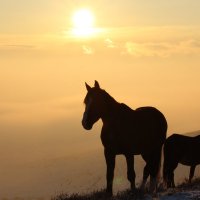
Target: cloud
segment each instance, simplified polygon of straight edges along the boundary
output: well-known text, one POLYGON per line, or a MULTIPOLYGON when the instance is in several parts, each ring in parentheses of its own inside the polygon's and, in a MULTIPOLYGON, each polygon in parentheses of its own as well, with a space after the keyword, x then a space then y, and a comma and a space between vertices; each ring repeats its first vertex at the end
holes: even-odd
POLYGON ((200 41, 196 40, 182 40, 184 41, 174 42, 167 41, 165 42, 149 42, 143 43, 129 42, 125 42, 122 54, 126 54, 137 57, 155 57, 153 56, 160 57, 167 57, 179 54, 184 55, 195 54, 199 54, 200 52, 200 41))
POLYGON ((168 54, 170 47, 168 44, 160 43, 161 44, 151 43, 142 43, 126 42, 124 46, 125 50, 126 51, 123 51, 124 54, 128 54, 137 57, 142 57, 142 56, 146 57, 150 57, 155 56, 164 57, 168 56, 168 54))
POLYGON ((37 47, 33 45, 21 44, 11 44, 9 45, 1 45, 1 47, 9 49, 32 49, 37 47))
POLYGON ((120 28, 112 30, 109 30, 110 36, 105 38, 103 41, 103 45, 101 38, 94 40, 90 41, 83 46, 82 47, 84 53, 89 55, 94 54, 94 50, 99 53, 103 53, 106 55, 128 55, 134 57, 159 57, 164 58, 173 56, 198 55, 200 54, 200 40, 198 39, 200 35, 200 29, 197 27, 185 27, 174 26, 170 27, 135 27, 120 28))
POLYGON ((117 47, 115 43, 114 45, 114 43, 111 39, 107 38, 106 40, 105 38, 105 43, 106 47, 111 48, 116 48, 117 47))
POLYGON ((1 57, 8 53, 19 54, 28 51, 44 56, 45 55, 64 56, 68 55, 72 56, 78 54, 93 55, 97 56, 101 54, 108 56, 128 55, 134 57, 167 57, 180 54, 178 55, 200 54, 200 40, 198 39, 200 36, 200 27, 178 27, 180 26, 162 27, 158 27, 123 27, 107 29, 95 37, 87 40, 78 40, 65 34, 45 35, 25 35, 13 36, 5 35, 0 35, 0 45, 1 57))
POLYGON ((83 53, 87 55, 91 55, 94 54, 94 49, 86 45, 83 45, 82 47, 83 53))

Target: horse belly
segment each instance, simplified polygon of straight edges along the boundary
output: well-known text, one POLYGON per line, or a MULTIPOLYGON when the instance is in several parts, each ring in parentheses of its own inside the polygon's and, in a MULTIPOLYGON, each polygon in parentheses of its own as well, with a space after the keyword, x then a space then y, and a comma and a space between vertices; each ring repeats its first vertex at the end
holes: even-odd
POLYGON ((129 132, 129 141, 132 151, 136 154, 147 154, 153 151, 155 150, 153 149, 158 149, 158 147, 162 146, 163 142, 161 138, 158 136, 156 128, 155 129, 156 125, 155 123, 154 126, 145 126, 136 128, 134 127, 132 132, 129 132))
POLYGON ((129 138, 127 138, 123 133, 123 135, 119 133, 118 134, 110 132, 108 133, 102 133, 101 136, 101 140, 104 147, 104 148, 109 149, 114 153, 117 154, 131 154, 135 155, 140 154, 141 151, 139 145, 138 147, 138 143, 134 143, 129 136, 129 138))
POLYGON ((193 153, 195 152, 189 154, 185 154, 181 159, 180 162, 181 164, 189 166, 196 165, 200 164, 200 155, 199 157, 198 153, 193 153))
POLYGON ((142 149, 140 144, 139 143, 135 143, 130 140, 120 140, 118 143, 119 150, 120 150, 122 154, 128 154, 137 155, 141 154, 142 149))
POLYGON ((145 139, 145 136, 141 137, 136 137, 134 133, 135 132, 130 132, 128 131, 123 133, 123 136, 122 136, 117 139, 117 143, 118 147, 121 151, 122 152, 131 154, 136 155, 147 153, 148 153, 154 149, 155 147, 152 143, 152 141, 148 139, 145 139))
POLYGON ((135 155, 144 154, 150 153, 151 152, 159 148, 163 144, 165 137, 166 133, 161 130, 159 130, 160 126, 160 122, 154 119, 151 119, 148 115, 147 117, 143 117, 143 115, 137 117, 137 119, 131 118, 125 121, 123 120, 119 120, 118 123, 113 124, 109 124, 109 126, 103 126, 101 136, 102 142, 105 148, 111 148, 115 151, 121 154, 127 153, 135 155))

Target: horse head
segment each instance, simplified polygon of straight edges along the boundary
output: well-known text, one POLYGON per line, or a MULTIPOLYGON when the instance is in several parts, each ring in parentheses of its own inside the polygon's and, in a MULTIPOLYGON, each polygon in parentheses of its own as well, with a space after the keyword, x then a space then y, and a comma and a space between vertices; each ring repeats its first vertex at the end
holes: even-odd
POLYGON ((93 124, 99 120, 102 116, 104 109, 105 105, 103 97, 105 93, 105 91, 101 89, 99 84, 95 79, 95 82, 94 87, 90 87, 86 82, 85 84, 87 91, 87 93, 85 99, 84 98, 85 110, 83 116, 82 123, 83 127, 87 130, 91 130, 93 126, 93 124))

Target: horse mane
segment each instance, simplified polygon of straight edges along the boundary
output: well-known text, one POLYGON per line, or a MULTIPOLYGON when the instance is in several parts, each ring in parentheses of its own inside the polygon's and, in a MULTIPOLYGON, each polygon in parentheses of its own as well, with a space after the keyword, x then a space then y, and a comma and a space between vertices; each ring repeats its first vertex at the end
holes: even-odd
POLYGON ((128 112, 132 114, 133 114, 133 112, 134 110, 130 108, 130 107, 123 103, 120 103, 114 99, 111 95, 104 90, 101 91, 103 91, 105 100, 109 107, 113 107, 114 105, 114 109, 118 109, 116 110, 120 109, 120 112, 128 112))
POLYGON ((89 91, 86 96, 84 100, 84 104, 87 104, 89 97, 91 94, 92 93, 94 93, 94 91, 99 91, 104 98, 105 101, 110 104, 111 103, 118 103, 111 95, 104 90, 103 89, 99 89, 93 88, 93 91, 89 91))
POLYGON ((113 102, 118 103, 111 95, 104 90, 100 90, 102 91, 102 94, 104 94, 104 99, 105 97, 106 102, 113 102))

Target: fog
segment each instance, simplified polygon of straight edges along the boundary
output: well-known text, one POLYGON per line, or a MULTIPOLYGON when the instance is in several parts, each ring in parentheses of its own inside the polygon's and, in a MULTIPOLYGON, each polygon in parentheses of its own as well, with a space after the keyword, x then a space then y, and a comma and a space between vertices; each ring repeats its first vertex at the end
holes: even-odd
MULTIPOLYGON (((81 114, 79 118, 69 118, 47 123, 30 122, 25 125, 13 123, 11 127, 9 124, 1 124, 0 154, 2 161, 0 167, 1 172, 0 185, 0 199, 6 198, 11 199, 19 198, 17 199, 47 199, 63 192, 70 193, 76 192, 81 193, 89 192, 93 190, 100 189, 105 187, 105 170, 106 168, 103 153, 103 148, 100 139, 100 131, 102 123, 100 120, 91 131, 84 130, 81 125, 81 114)), ((126 178, 126 164, 123 156, 118 156, 115 170, 114 191, 125 189, 130 186, 126 178)), ((142 170, 144 163, 140 156, 136 156, 135 168, 137 176, 136 181, 138 187, 142 179, 142 170)), ((176 182, 180 182, 189 176, 189 168, 184 166, 180 166, 176 171, 176 182)), ((198 166, 195 175, 200 175, 200 170, 198 166)))

